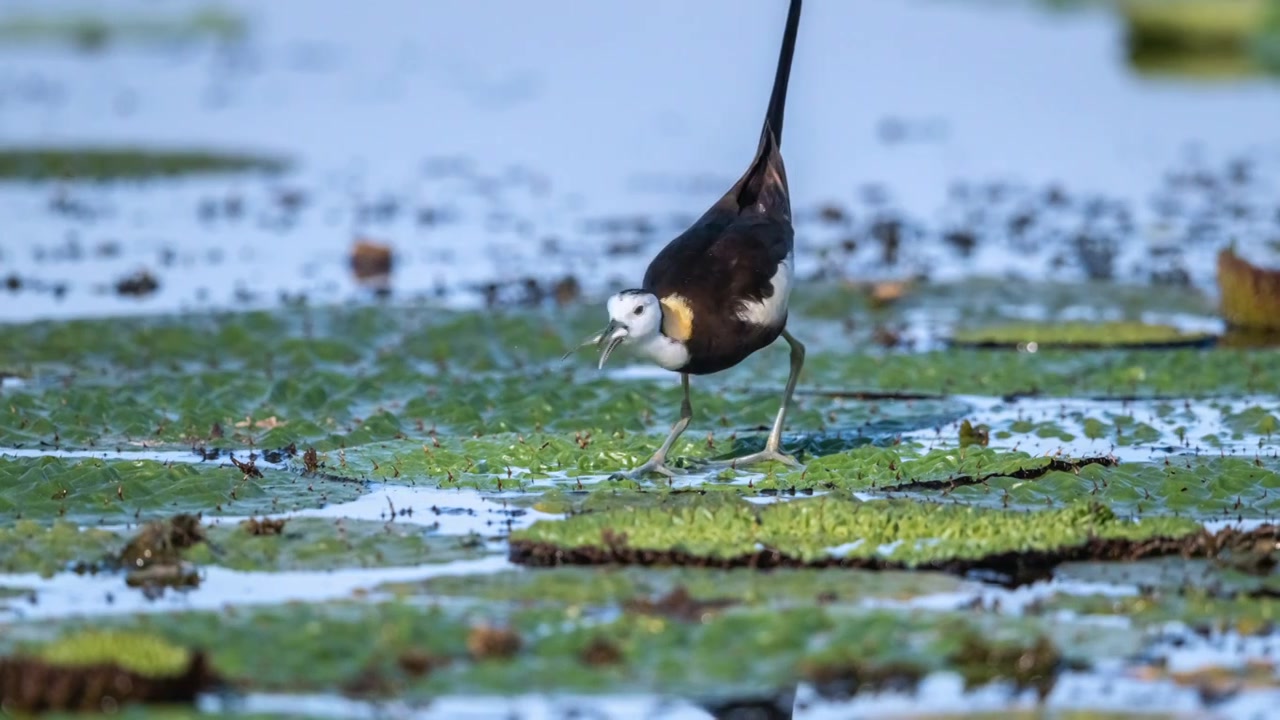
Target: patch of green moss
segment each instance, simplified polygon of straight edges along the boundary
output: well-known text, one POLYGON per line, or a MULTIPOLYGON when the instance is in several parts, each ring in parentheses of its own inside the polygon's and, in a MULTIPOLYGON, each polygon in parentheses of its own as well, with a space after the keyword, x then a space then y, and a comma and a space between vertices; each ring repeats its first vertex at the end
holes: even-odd
POLYGON ((859 502, 829 496, 760 506, 720 496, 683 508, 626 508, 575 516, 562 521, 541 521, 511 534, 511 541, 565 548, 610 548, 677 553, 686 557, 717 559, 748 558, 765 549, 810 563, 833 559, 881 559, 909 567, 955 560, 976 560, 1008 552, 1055 551, 1083 545, 1091 539, 1134 540, 1159 537, 1176 538, 1196 534, 1199 524, 1177 518, 1150 518, 1135 522, 1121 520, 1104 508, 1078 504, 1055 510, 1013 512, 956 505, 886 500, 859 502))
POLYGON ((958 330, 951 339, 953 344, 963 346, 1016 348, 1030 350, 1033 343, 1036 350, 1057 347, 1163 347, 1201 344, 1214 337, 1208 334, 1188 333, 1171 326, 1145 324, 1140 322, 1076 322, 1030 323, 1026 322, 958 330))
POLYGON ((235 467, 206 464, 168 464, 154 461, 70 460, 51 457, 10 459, 0 457, 0 518, 46 520, 57 518, 86 524, 161 517, 181 512, 242 515, 282 512, 354 499, 364 492, 362 484, 303 477, 277 470, 263 469, 263 477, 248 477, 235 467))
POLYGON ((60 520, 46 526, 33 520, 20 520, 0 528, 0 572, 11 573, 35 572, 48 577, 77 561, 96 562, 119 550, 124 540, 118 533, 97 529, 83 529, 72 523, 60 520))
POLYGON ((1199 77, 1236 77, 1257 74, 1264 66, 1264 58, 1257 55, 1254 48, 1255 41, 1264 35, 1268 15, 1276 12, 1270 0, 1123 0, 1118 6, 1127 28, 1127 40, 1130 62, 1141 71, 1199 77))
POLYGON ((102 664, 113 664, 146 677, 164 677, 177 675, 186 670, 192 655, 187 648, 173 644, 153 634, 131 631, 98 629, 86 629, 66 634, 47 644, 34 649, 33 655, 51 664, 69 667, 78 667, 102 664))
POLYGON ((209 529, 208 542, 196 545, 183 553, 183 558, 198 564, 216 565, 236 570, 267 572, 417 565, 478 558, 486 554, 483 539, 466 536, 432 536, 428 528, 417 524, 352 520, 346 519, 294 518, 286 521, 281 533, 254 535, 241 525, 220 525, 209 529))

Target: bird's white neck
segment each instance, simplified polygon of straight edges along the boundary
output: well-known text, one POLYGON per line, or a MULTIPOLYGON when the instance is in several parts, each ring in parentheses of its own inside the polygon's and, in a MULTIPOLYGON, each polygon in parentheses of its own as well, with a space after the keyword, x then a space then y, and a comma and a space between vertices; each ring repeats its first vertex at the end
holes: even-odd
POLYGON ((634 344, 635 350, 639 353, 648 357, 666 370, 676 370, 686 365, 690 357, 687 347, 683 344, 661 333, 658 333, 648 338, 634 344))

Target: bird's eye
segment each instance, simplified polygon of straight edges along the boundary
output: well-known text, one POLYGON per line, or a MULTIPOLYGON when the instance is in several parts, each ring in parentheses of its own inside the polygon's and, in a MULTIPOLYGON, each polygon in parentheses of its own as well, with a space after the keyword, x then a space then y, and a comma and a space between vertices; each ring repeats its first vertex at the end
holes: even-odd
POLYGON ((640 306, 636 308, 635 307, 634 314, 638 316, 643 314, 644 310, 644 306, 640 306))

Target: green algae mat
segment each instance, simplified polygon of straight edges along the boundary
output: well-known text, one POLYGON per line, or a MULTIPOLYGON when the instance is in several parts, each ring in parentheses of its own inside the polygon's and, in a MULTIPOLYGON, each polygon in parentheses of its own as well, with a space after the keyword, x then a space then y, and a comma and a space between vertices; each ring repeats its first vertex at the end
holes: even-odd
POLYGON ((288 697, 319 694, 365 702, 535 693, 676 695, 709 709, 792 696, 803 685, 832 703, 885 691, 925 693, 928 678, 951 673, 967 688, 1005 688, 1050 703, 1060 683, 1119 667, 1138 681, 1168 681, 1208 698, 1210 689, 1265 690, 1280 684, 1268 657, 1280 593, 1280 351, 1220 343, 1140 321, 1147 302, 1193 314, 1212 312, 1196 300, 1112 286, 1081 294, 1045 287, 1045 323, 1030 325, 994 311, 1002 291, 963 284, 920 288, 888 308, 871 306, 842 286, 806 288, 792 324, 810 352, 783 442, 805 465, 707 469, 706 462, 760 450, 787 371, 786 351, 770 348, 738 369, 693 382, 694 425, 671 450, 675 478, 621 479, 663 439, 680 401, 676 377, 624 366, 598 373, 585 356, 560 360, 565 350, 600 323, 598 306, 454 313, 425 305, 290 306, 249 312, 2 325, 0 333, 0 661, 15 680, 6 697, 68 709, 106 681, 138 688, 110 699, 134 714, 156 702, 185 718, 198 696, 288 697), (913 350, 877 346, 865 320, 928 314, 958 307, 964 328, 913 350), (1122 308, 1119 322, 1093 325, 1052 320, 1083 302, 1122 308), (1189 650, 1204 635, 1241 642, 1227 662, 1189 650), (77 691, 49 699, 36 690, 50 677, 77 691))

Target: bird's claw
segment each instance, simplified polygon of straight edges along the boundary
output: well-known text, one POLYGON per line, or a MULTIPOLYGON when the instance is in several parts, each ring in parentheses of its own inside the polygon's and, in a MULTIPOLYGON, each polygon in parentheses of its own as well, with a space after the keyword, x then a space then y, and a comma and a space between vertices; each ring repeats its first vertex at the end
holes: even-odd
POLYGON ((740 457, 718 460, 708 460, 702 461, 705 468, 741 468, 773 461, 798 470, 803 469, 804 465, 793 456, 785 454, 777 450, 766 449, 755 453, 740 457))
POLYGON ((650 459, 650 460, 632 470, 615 473, 610 479, 620 479, 641 480, 646 473, 656 473, 669 478, 675 477, 676 472, 668 466, 664 460, 660 460, 650 459))
MULTIPOLYGON (((688 469, 696 472, 720 468, 741 468, 773 461, 796 470, 803 470, 805 466, 793 456, 785 454, 778 449, 766 446, 764 450, 744 456, 719 460, 696 458, 687 458, 688 469)), ((649 473, 656 473, 670 479, 685 471, 674 469, 667 465, 665 456, 655 455, 641 465, 631 470, 614 473, 609 478, 615 480, 625 479, 639 480, 649 473)))

